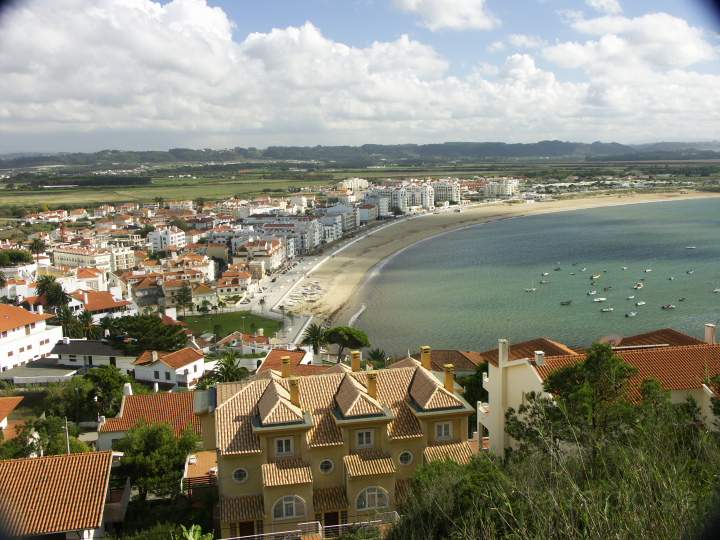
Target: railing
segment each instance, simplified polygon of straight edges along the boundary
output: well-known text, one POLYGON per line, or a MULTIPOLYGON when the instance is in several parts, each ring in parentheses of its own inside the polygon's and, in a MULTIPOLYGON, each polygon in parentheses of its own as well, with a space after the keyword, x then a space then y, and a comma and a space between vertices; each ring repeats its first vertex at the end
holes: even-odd
POLYGON ((349 523, 323 527, 323 538, 337 538, 349 532, 354 532, 363 533, 363 537, 369 537, 374 531, 376 537, 380 537, 383 526, 395 524, 399 519, 399 514, 395 511, 378 514, 375 519, 362 522, 349 523))
POLYGON ((271 532, 245 536, 225 538, 221 540, 300 540, 303 535, 312 534, 319 534, 322 538, 322 525, 317 521, 309 522, 298 523, 296 529, 284 531, 271 532))

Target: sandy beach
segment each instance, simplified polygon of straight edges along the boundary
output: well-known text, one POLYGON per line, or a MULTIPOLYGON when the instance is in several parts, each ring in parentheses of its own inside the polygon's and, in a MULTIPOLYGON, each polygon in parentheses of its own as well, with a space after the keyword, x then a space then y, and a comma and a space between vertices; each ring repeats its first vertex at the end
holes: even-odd
POLYGON ((320 300, 302 311, 313 314, 321 319, 330 320, 335 324, 347 324, 354 314, 349 310, 348 301, 365 282, 373 269, 398 252, 423 240, 458 229, 500 219, 612 206, 713 197, 719 198, 720 194, 691 192, 686 194, 674 193, 656 194, 608 195, 526 204, 515 204, 499 203, 466 208, 461 213, 447 212, 436 214, 427 214, 416 218, 404 220, 379 230, 353 243, 328 259, 310 274, 301 287, 310 280, 318 284, 324 292, 320 300))

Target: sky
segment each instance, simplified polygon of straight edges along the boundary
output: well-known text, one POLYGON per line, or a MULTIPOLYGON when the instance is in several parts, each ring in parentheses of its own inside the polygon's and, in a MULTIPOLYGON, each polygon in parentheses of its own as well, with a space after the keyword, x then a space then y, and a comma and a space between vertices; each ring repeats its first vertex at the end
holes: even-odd
POLYGON ((455 141, 533 142, 548 139, 631 143, 720 140, 720 22, 702 0, 256 0, 18 0, 0 14, 0 152, 94 151, 104 149, 226 148, 235 146, 392 144, 455 141))

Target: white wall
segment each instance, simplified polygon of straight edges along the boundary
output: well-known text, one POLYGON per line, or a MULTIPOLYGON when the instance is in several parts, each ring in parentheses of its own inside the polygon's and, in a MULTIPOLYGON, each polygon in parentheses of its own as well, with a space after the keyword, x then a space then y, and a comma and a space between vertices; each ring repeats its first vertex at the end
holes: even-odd
POLYGON ((28 334, 24 327, 7 331, 7 336, 0 338, 0 370, 5 371, 11 368, 40 358, 50 353, 55 344, 63 338, 62 328, 58 326, 47 326, 45 321, 38 321, 28 334))

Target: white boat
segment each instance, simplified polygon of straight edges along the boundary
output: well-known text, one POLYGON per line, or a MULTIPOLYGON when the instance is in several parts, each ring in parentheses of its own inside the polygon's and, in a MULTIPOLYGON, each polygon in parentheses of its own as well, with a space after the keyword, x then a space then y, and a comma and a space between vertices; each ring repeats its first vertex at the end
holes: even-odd
POLYGON ((635 317, 637 314, 637 312, 632 311, 628 313, 627 312, 625 316, 629 318, 635 317))
POLYGON ((604 297, 599 297, 592 300, 595 302, 604 302, 608 299, 604 297))
POLYGON ((686 246, 685 249, 694 250, 692 249, 697 249, 697 247, 695 246, 686 246))
POLYGON ((587 271, 587 268, 585 267, 584 266, 581 270, 581 272, 583 272, 587 271))
POLYGON ((544 277, 549 275, 549 273, 547 272, 543 272, 542 275, 544 277))
POLYGON ((676 306, 672 304, 662 305, 661 309, 666 310, 671 310, 676 309, 676 306))
POLYGON ((671 276, 667 279, 671 281, 675 280, 675 277, 673 276, 671 276))
POLYGON ((649 273, 653 271, 652 270, 651 268, 648 268, 644 270, 645 273, 649 273))
POLYGON ((600 278, 601 276, 601 274, 592 274, 591 278, 592 280, 596 280, 600 278))
POLYGON ((622 270, 626 270, 629 268, 626 266, 622 266, 621 268, 622 270))
POLYGON ((713 290, 713 293, 720 293, 720 288, 717 288, 713 290))
POLYGON ((613 312, 614 310, 614 308, 612 307, 601 308, 601 312, 613 312))
POLYGON ((632 300, 635 299, 635 295, 631 295, 627 297, 628 300, 632 300))
POLYGON ((592 290, 587 292, 587 295, 592 296, 596 295, 597 293, 597 291, 596 290, 592 290))
POLYGON ((691 275, 695 273, 694 269, 689 269, 691 270, 686 271, 686 274, 691 275))
POLYGON ((637 282, 633 287, 634 289, 638 290, 643 288, 644 286, 645 285, 641 282, 637 282))
POLYGON ((530 293, 536 292, 536 289, 535 285, 533 280, 532 285, 530 288, 526 288, 525 291, 525 292, 530 293))
POLYGON ((644 301, 639 301, 634 305, 639 306, 647 305, 646 304, 646 302, 644 301))

